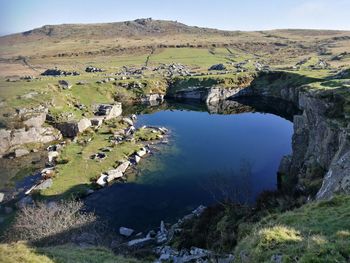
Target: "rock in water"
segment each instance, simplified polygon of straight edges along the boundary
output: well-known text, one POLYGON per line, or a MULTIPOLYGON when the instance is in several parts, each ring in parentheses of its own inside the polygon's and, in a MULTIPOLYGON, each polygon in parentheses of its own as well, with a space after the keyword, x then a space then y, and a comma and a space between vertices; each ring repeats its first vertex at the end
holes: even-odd
POLYGON ((120 235, 127 237, 130 237, 134 232, 134 230, 129 228, 124 227, 120 227, 119 230, 120 235))

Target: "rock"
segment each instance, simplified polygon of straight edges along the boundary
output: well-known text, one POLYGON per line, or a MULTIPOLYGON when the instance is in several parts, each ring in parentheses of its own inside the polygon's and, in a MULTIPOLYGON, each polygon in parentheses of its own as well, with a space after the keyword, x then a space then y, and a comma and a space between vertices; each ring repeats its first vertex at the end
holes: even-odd
POLYGON ((140 157, 136 154, 135 154, 131 156, 130 159, 131 163, 136 164, 140 162, 141 158, 142 157, 140 157))
POLYGON ((97 181, 96 182, 97 184, 103 187, 107 184, 107 179, 108 175, 104 174, 101 174, 101 175, 97 181))
POLYGON ((37 190, 43 190, 51 187, 53 183, 53 181, 50 177, 49 179, 47 179, 41 182, 40 184, 36 185, 34 189, 37 190))
POLYGON ((97 127, 101 126, 103 122, 103 118, 99 118, 97 117, 95 118, 94 118, 90 120, 92 125, 93 126, 97 126, 97 127))
POLYGON ((138 151, 135 153, 140 157, 142 157, 147 154, 147 149, 144 147, 143 147, 138 151))
POLYGON ((151 245, 155 243, 155 239, 154 238, 150 238, 146 237, 146 238, 135 239, 128 242, 127 245, 129 247, 136 248, 140 248, 151 245))
POLYGON ((215 64, 211 66, 208 70, 226 70, 226 66, 225 68, 224 64, 220 63, 221 64, 215 64))
POLYGON ((134 125, 132 120, 129 118, 123 118, 122 121, 130 126, 133 126, 134 125))
POLYGON ((201 205, 200 206, 196 208, 196 209, 192 211, 192 214, 196 215, 198 217, 203 213, 206 208, 205 206, 201 205))
POLYGON ((146 102, 159 101, 163 101, 164 99, 164 95, 162 94, 146 94, 148 95, 144 95, 140 98, 142 103, 146 102))
POLYGON ((98 72, 102 72, 104 71, 100 68, 95 67, 91 66, 87 66, 89 67, 86 67, 85 71, 91 73, 98 72))
POLYGON ((114 170, 110 170, 106 172, 107 176, 106 180, 108 183, 116 179, 121 178, 123 177, 123 173, 120 171, 116 169, 112 169, 114 170))
POLYGON ((159 244, 163 243, 167 241, 168 237, 167 238, 168 233, 167 229, 165 227, 164 221, 161 221, 160 228, 161 229, 157 232, 156 239, 158 244, 159 244))
POLYGON ((46 119, 46 112, 40 112, 42 113, 31 114, 23 116, 21 118, 26 120, 23 120, 23 124, 28 127, 39 127, 43 125, 46 119))
POLYGON ((130 161, 125 161, 121 163, 116 169, 117 170, 123 173, 126 171, 130 164, 130 161))
POLYGON ((126 237, 130 237, 134 232, 134 230, 129 228, 124 227, 120 227, 119 230, 119 234, 126 237))
POLYGON ((16 158, 19 157, 26 155, 30 153, 27 149, 21 148, 17 149, 14 151, 14 153, 16 158))
POLYGON ((17 202, 17 206, 20 210, 21 209, 27 206, 35 204, 34 203, 34 202, 32 198, 33 197, 27 196, 25 197, 24 197, 19 201, 17 202))
POLYGON ((69 72, 70 71, 65 71, 55 68, 53 69, 47 69, 45 72, 41 73, 41 75, 46 76, 69 76, 67 75, 75 76, 80 75, 79 73, 75 71, 69 72))
POLYGON ((137 120, 137 116, 134 114, 132 114, 130 118, 134 121, 136 121, 137 120))
POLYGON ((0 193, 0 203, 3 202, 4 198, 5 198, 5 194, 1 192, 0 193))
POLYGON ((49 163, 50 163, 59 156, 59 153, 56 151, 52 151, 48 152, 48 159, 49 163))
POLYGON ((59 83, 59 87, 63 89, 70 89, 72 86, 68 81, 64 80, 59 80, 58 83, 59 83))
POLYGON ((98 105, 97 110, 95 113, 95 115, 102 116, 104 116, 104 120, 105 118, 106 120, 120 116, 122 112, 122 107, 121 103, 116 103, 114 104, 102 104, 98 105))
POLYGON ((27 129, 20 129, 10 130, 0 129, 0 155, 2 155, 11 149, 16 147, 14 146, 19 146, 24 144, 33 143, 48 143, 48 142, 61 139, 61 134, 56 130, 50 127, 31 127, 27 129))
POLYGON ((91 122, 89 119, 85 118, 82 119, 78 121, 64 122, 63 122, 55 124, 56 128, 61 132, 64 137, 73 138, 77 136, 77 135, 85 130, 91 126, 91 122))
POLYGON ((125 129, 125 135, 128 136, 132 135, 136 130, 134 126, 130 126, 129 128, 125 129))

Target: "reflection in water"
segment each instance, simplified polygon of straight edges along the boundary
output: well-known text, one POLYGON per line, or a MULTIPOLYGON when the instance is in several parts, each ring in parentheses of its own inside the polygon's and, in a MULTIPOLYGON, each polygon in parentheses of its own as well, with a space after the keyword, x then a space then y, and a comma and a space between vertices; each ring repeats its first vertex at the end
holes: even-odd
POLYGON ((97 192, 86 199, 87 206, 101 216, 110 219, 111 224, 117 227, 122 225, 140 230, 157 226, 161 220, 171 222, 184 215, 201 204, 210 204, 223 199, 237 199, 243 202, 247 201, 252 202, 261 191, 276 189, 276 173, 281 157, 291 152, 292 123, 286 120, 288 114, 275 110, 285 118, 268 113, 259 112, 272 112, 268 106, 253 100, 251 105, 247 102, 227 101, 209 106, 198 103, 183 103, 171 101, 167 101, 156 107, 149 107, 141 105, 126 107, 124 112, 140 114, 137 125, 156 125, 168 127, 172 132, 170 145, 162 145, 161 151, 143 160, 137 167, 139 176, 128 176, 128 183, 122 184, 118 183, 97 192), (242 169, 249 163, 249 173, 245 174, 242 169))

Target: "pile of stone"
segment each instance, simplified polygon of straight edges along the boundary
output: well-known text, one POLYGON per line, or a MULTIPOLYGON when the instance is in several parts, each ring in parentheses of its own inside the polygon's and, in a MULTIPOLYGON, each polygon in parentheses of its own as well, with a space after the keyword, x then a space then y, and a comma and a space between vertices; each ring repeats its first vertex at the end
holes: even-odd
POLYGON ((153 69, 153 71, 156 71, 161 74, 168 77, 177 76, 192 76, 193 74, 190 69, 186 66, 182 64, 178 63, 172 63, 170 64, 162 64, 159 66, 153 69))
POLYGON ((91 66, 87 66, 89 67, 86 67, 85 72, 93 73, 97 72, 101 72, 105 71, 103 69, 91 66))
POLYGON ((253 65, 255 66, 255 70, 258 71, 269 71, 270 69, 270 67, 269 66, 264 64, 260 62, 257 62, 253 65))
POLYGON ((31 108, 33 109, 24 108, 16 109, 17 116, 21 121, 23 128, 15 129, 0 129, 0 157, 10 157, 10 158, 23 156, 24 155, 29 154, 29 152, 23 145, 31 143, 47 143, 51 141, 59 140, 62 137, 60 132, 49 126, 43 126, 46 119, 47 109, 44 107, 31 108))
MULTIPOLYGON (((192 247, 189 249, 185 249, 177 250, 168 245, 175 233, 181 232, 181 226, 190 219, 200 216, 207 207, 201 206, 194 210, 190 214, 185 216, 175 224, 167 228, 163 220, 160 225, 157 231, 151 230, 144 236, 140 233, 135 234, 134 229, 123 227, 119 227, 119 234, 128 240, 126 243, 118 244, 119 247, 124 247, 131 250, 146 249, 144 248, 152 249, 155 254, 158 255, 158 259, 154 262, 215 262, 230 263, 234 261, 234 256, 231 254, 219 254, 212 251, 196 247, 192 247)), ((112 248, 114 243, 112 241, 112 248)))
POLYGON ((324 60, 320 59, 319 60, 315 65, 310 65, 310 68, 315 70, 322 69, 326 69, 330 67, 330 64, 324 60))
POLYGON ((55 68, 53 69, 48 69, 42 73, 41 74, 41 75, 46 76, 76 76, 80 75, 80 73, 76 71, 66 71, 55 68))
POLYGON ((213 70, 217 70, 219 71, 226 70, 226 68, 224 64, 220 63, 221 64, 215 64, 208 68, 210 69, 208 69, 209 71, 213 70))

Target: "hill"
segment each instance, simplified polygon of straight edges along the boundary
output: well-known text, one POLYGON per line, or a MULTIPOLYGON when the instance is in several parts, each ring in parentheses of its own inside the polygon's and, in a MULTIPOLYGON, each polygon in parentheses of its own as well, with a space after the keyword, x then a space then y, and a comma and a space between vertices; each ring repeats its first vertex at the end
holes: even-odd
POLYGON ((113 23, 48 25, 21 33, 0 37, 0 75, 5 76, 29 74, 34 75, 48 68, 56 66, 68 70, 81 70, 91 64, 106 68, 110 68, 122 66, 142 66, 149 60, 155 64, 176 62, 186 64, 190 61, 192 66, 207 68, 210 63, 241 62, 247 60, 259 60, 274 66, 291 66, 301 60, 316 56, 326 60, 330 60, 334 66, 349 65, 349 56, 336 60, 331 59, 350 50, 350 31, 294 29, 284 29, 264 31, 228 31, 190 26, 174 21, 154 20, 150 18, 113 23))

